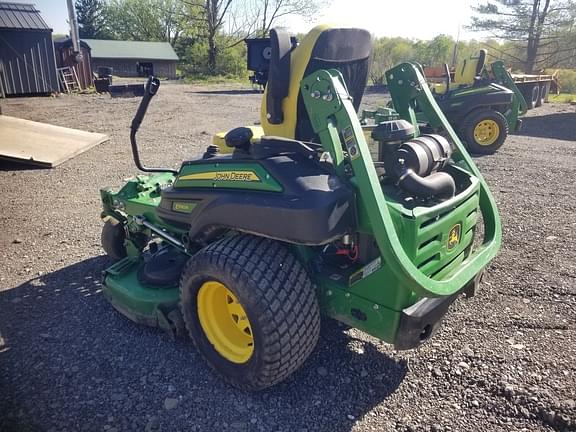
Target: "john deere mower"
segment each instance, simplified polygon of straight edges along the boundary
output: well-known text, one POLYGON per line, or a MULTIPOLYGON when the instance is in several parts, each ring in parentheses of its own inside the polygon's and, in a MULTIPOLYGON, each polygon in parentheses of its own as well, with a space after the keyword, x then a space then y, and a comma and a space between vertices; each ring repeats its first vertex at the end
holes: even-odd
POLYGON ((165 329, 173 334, 187 333, 206 362, 230 384, 246 390, 261 390, 285 379, 305 362, 317 343, 321 319, 333 318, 405 350, 418 347, 432 337, 449 307, 460 294, 473 295, 486 266, 497 253, 502 236, 496 205, 482 176, 439 109, 417 67, 406 62, 386 72, 392 97, 401 119, 380 123, 372 133, 379 146, 378 158, 372 159, 356 114, 367 79, 372 46, 371 33, 360 29, 318 26, 295 48, 286 33, 273 31, 269 81, 262 102, 261 131, 241 126, 226 133, 223 140, 231 153, 223 154, 212 144, 199 159, 184 161, 179 168, 149 168, 142 165, 135 136, 160 82, 151 77, 131 127, 131 141, 135 164, 143 173, 128 181, 119 191, 102 190, 103 248, 116 262, 104 272, 104 295, 118 311, 136 322, 165 329), (429 117, 443 123, 449 137, 420 133, 414 111, 416 103, 429 117), (474 241, 480 214, 483 221, 482 236, 474 241))
MULTIPOLYGON (((522 126, 519 117, 527 112, 527 105, 522 93, 505 67, 503 62, 499 61, 486 65, 487 50, 481 49, 477 55, 463 60, 451 71, 446 64, 441 68, 425 68, 424 71, 435 99, 452 126, 457 130, 471 152, 478 154, 493 154, 503 145, 509 133, 518 131, 522 126)), ((442 126, 423 115, 420 121, 428 121, 432 127, 437 128, 442 126)))

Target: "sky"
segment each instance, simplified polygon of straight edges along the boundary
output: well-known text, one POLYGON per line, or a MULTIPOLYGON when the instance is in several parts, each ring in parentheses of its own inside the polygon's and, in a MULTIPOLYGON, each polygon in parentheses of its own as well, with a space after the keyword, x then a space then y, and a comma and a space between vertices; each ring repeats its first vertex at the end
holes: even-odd
POLYGON ((468 40, 478 36, 464 28, 470 22, 471 12, 471 6, 478 4, 480 0, 333 0, 330 6, 311 24, 307 24, 297 19, 292 19, 288 23, 292 30, 304 33, 316 24, 324 22, 344 23, 351 26, 365 28, 377 36, 401 37, 428 40, 440 34, 450 35, 456 40, 460 26, 460 38, 468 40))
MULTIPOLYGON (((460 27, 460 38, 464 40, 471 39, 479 36, 465 29, 470 20, 471 12, 471 5, 477 4, 480 0, 333 0, 329 1, 330 5, 320 12, 311 22, 307 23, 298 18, 288 19, 285 24, 294 33, 305 33, 316 24, 325 22, 340 23, 356 27, 365 28, 377 36, 395 36, 426 40, 431 39, 440 34, 447 34, 456 39, 460 27)), ((53 29, 55 33, 68 33, 66 0, 12 0, 23 3, 34 3, 41 12, 42 16, 53 29)))

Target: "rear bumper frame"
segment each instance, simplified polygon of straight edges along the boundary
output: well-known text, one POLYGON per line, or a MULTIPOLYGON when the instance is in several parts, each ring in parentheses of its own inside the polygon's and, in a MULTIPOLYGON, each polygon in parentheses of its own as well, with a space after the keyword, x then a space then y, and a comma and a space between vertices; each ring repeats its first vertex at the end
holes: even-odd
POLYGON ((439 328, 443 318, 450 306, 461 294, 465 294, 468 298, 474 296, 484 272, 479 273, 467 284, 459 291, 449 296, 430 298, 423 298, 413 305, 402 310, 394 345, 396 350, 406 350, 416 348, 424 343, 432 337, 439 328))

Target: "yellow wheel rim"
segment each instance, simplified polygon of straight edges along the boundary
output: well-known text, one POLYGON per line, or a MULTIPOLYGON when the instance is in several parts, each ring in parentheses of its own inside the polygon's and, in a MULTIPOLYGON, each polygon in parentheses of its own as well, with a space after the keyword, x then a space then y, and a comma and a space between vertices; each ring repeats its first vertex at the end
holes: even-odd
POLYGON ((201 326, 207 338, 218 353, 231 362, 240 364, 248 361, 252 356, 254 349, 254 340, 250 323, 245 311, 235 295, 222 283, 215 281, 207 281, 201 286, 197 297, 198 315, 201 326))
POLYGON ((493 120, 486 119, 481 121, 475 126, 474 131, 474 136, 475 140, 479 145, 486 146, 494 144, 498 138, 500 134, 500 128, 497 122, 493 120))

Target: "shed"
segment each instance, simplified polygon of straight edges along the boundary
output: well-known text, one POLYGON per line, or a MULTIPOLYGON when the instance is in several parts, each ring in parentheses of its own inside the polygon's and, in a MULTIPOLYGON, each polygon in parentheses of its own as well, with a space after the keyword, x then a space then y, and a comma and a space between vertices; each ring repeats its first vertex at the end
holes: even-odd
POLYGON ((171 79, 176 78, 176 66, 178 57, 171 45, 167 42, 122 41, 87 39, 83 39, 91 49, 92 67, 94 71, 101 67, 112 67, 114 75, 124 77, 133 77, 154 75, 171 79))
POLYGON ((82 55, 82 59, 78 64, 75 60, 72 39, 67 37, 54 41, 55 53, 57 66, 58 68, 71 67, 75 70, 81 89, 85 89, 91 86, 93 82, 93 79, 91 63, 91 50, 88 44, 84 41, 80 41, 80 50, 82 55))
POLYGON ((0 96, 14 96, 47 94, 58 92, 59 88, 52 38, 52 30, 41 17, 40 13, 33 4, 28 4, 0 2, 0 96))

